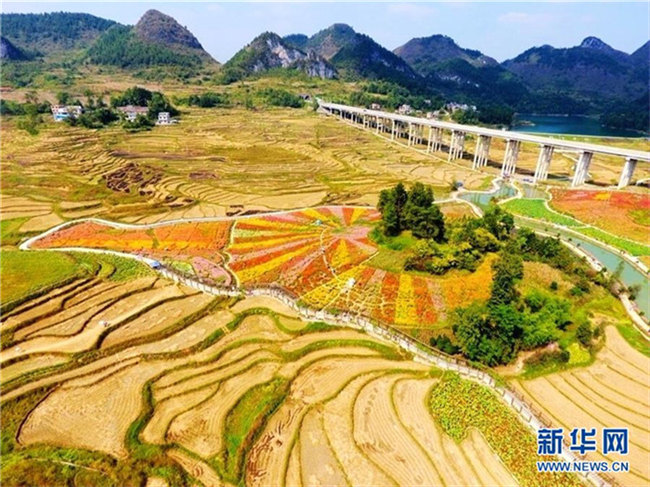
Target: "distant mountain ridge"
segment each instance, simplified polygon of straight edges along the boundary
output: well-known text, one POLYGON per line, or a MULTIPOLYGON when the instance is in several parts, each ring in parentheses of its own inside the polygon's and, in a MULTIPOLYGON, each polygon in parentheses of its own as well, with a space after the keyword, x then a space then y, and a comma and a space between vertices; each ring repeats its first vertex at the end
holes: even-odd
POLYGON ((202 46, 198 40, 187 28, 182 26, 173 18, 154 9, 150 9, 141 17, 134 27, 134 31, 139 38, 144 41, 154 43, 160 43, 171 47, 174 46, 191 49, 203 50, 202 46))
POLYGON ((581 97, 592 98, 600 96, 610 99, 615 97, 631 99, 640 96, 647 87, 647 73, 650 66, 646 60, 645 66, 636 62, 634 57, 628 54, 614 49, 596 37, 587 37, 580 45, 569 48, 557 48, 547 45, 531 48, 513 59, 505 61, 502 65, 510 71, 518 75, 533 90, 553 91, 581 97))
MULTIPOLYGON (((630 111, 634 111, 635 126, 647 118, 645 102, 650 88, 650 40, 631 54, 616 50, 597 37, 590 36, 574 47, 558 48, 548 45, 531 48, 502 64, 480 51, 461 47, 452 38, 442 35, 414 38, 392 52, 345 23, 336 23, 310 36, 299 33, 281 37, 269 31, 258 36, 231 58, 222 68, 222 79, 228 81, 285 69, 302 72, 309 76, 327 79, 340 77, 346 80, 376 80, 388 82, 379 89, 396 93, 401 90, 423 98, 443 97, 448 100, 483 106, 498 105, 521 111, 610 114, 610 120, 627 120, 630 111)), ((195 75, 208 68, 207 73, 216 73, 219 65, 204 49, 192 32, 171 17, 153 9, 145 12, 134 27, 82 13, 0 14, 2 33, 0 55, 3 63, 27 62, 35 57, 45 64, 32 69, 48 69, 48 62, 67 62, 117 66, 126 69, 157 68, 157 75, 195 75)))
POLYGON ((226 77, 231 80, 241 79, 251 75, 265 72, 276 68, 293 69, 303 72, 309 76, 329 79, 338 76, 335 68, 323 58, 312 52, 308 53, 287 43, 277 34, 270 32, 266 32, 257 37, 249 44, 235 54, 224 66, 224 72, 226 77))
POLYGON ((315 53, 331 62, 338 71, 343 73, 349 78, 381 79, 409 86, 420 84, 422 80, 408 63, 390 51, 381 46, 368 36, 355 32, 353 28, 346 24, 337 23, 309 37, 303 34, 294 34, 284 38, 285 42, 289 43, 315 53))
POLYGON ((435 72, 435 68, 436 64, 451 60, 455 60, 459 59, 464 61, 475 67, 497 66, 499 63, 494 59, 481 53, 480 51, 461 48, 454 40, 447 36, 441 35, 434 35, 429 37, 412 39, 405 44, 395 49, 393 52, 408 62, 417 72, 423 76, 427 76, 435 72))
POLYGON ((46 55, 50 55, 71 50, 84 49, 111 27, 118 24, 114 21, 83 13, 77 13, 55 12, 56 13, 30 14, 4 13, 0 15, 0 23, 3 36, 19 49, 46 55))

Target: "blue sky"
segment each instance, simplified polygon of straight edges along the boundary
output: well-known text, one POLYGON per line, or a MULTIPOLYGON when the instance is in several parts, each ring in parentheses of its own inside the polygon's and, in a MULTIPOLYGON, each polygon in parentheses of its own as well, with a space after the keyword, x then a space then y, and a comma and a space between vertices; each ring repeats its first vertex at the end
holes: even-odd
POLYGON ((501 61, 515 56, 530 47, 548 44, 558 47, 569 47, 580 43, 585 36, 595 35, 617 49, 627 52, 634 51, 650 38, 650 2, 549 2, 529 3, 519 2, 497 3, 488 2, 406 3, 285 3, 260 2, 254 3, 126 2, 122 3, 64 2, 33 3, 3 1, 2 12, 39 12, 62 11, 85 12, 133 25, 148 8, 155 8, 174 17, 193 32, 208 52, 223 63, 238 50, 263 31, 274 31, 281 35, 296 33, 312 34, 336 22, 348 23, 358 31, 369 35, 391 50, 412 38, 438 34, 448 35, 463 47, 477 49, 501 61))

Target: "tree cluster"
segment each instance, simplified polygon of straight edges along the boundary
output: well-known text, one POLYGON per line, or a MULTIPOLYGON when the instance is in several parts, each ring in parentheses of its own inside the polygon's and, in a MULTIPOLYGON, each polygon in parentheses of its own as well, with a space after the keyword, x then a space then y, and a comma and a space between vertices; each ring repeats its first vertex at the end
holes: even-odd
POLYGON ((461 269, 474 271, 487 253, 498 251, 505 241, 509 238, 514 227, 514 221, 511 215, 494 205, 487 210, 482 218, 468 218, 446 224, 446 230, 444 242, 430 240, 419 242, 415 245, 405 263, 405 269, 427 272, 438 275, 443 274, 452 269, 461 269))
POLYGON ((431 239, 438 242, 443 241, 445 237, 445 223, 443 214, 434 203, 434 197, 432 188, 421 183, 415 183, 411 190, 407 192, 402 183, 398 183, 394 188, 381 191, 379 198, 378 207, 382 215, 382 230, 385 235, 392 236, 398 235, 405 230, 410 230, 414 237, 424 239, 431 239))
POLYGON ((189 96, 186 103, 190 106, 196 106, 202 108, 211 108, 219 106, 225 106, 229 105, 229 99, 226 94, 222 94, 211 92, 207 92, 200 94, 194 94, 189 96))
POLYGON ((301 97, 286 90, 273 88, 267 88, 259 91, 259 95, 261 96, 265 103, 271 106, 285 107, 296 108, 300 108, 304 106, 304 101, 301 97))
MULTIPOLYGON (((530 350, 547 344, 558 339, 560 332, 573 322, 576 326, 576 339, 585 346, 590 346, 594 332, 586 316, 571 314, 569 301, 554 295, 559 286, 551 284, 550 291, 532 290, 522 297, 516 286, 523 276, 523 260, 541 261, 575 276, 577 282, 576 287, 586 284, 583 292, 589 292, 588 278, 599 284, 606 284, 602 275, 590 273, 586 264, 575 256, 556 238, 538 236, 528 229, 521 229, 516 232, 512 232, 502 245, 498 258, 493 265, 493 277, 490 297, 487 302, 475 302, 469 306, 457 309, 452 313, 451 322, 457 344, 463 354, 470 359, 492 366, 510 362, 520 350, 530 350)), ((565 352, 552 355, 559 360, 566 358, 565 352)), ((493 231, 502 226, 491 218, 493 231)), ((538 358, 542 363, 547 358, 538 358)))
POLYGON ((180 113, 163 94, 159 92, 153 92, 141 87, 136 86, 128 89, 120 95, 115 96, 111 98, 111 107, 115 108, 129 105, 140 106, 148 106, 148 119, 155 120, 160 112, 169 112, 171 116, 175 116, 180 113))

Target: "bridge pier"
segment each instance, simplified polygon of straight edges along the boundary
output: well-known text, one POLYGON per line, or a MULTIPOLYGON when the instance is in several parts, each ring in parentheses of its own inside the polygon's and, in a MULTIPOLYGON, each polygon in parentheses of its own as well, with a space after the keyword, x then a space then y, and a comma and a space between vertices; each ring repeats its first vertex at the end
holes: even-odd
POLYGON ((396 132, 396 122, 393 118, 392 122, 391 135, 391 140, 395 140, 396 132))
POLYGON ((424 126, 422 125, 417 125, 417 144, 420 145, 423 143, 424 126))
POLYGON ((448 162, 463 157, 465 137, 465 133, 460 131, 452 130, 450 147, 448 157, 448 162))
POLYGON ((378 116, 377 115, 376 122, 376 134, 379 134, 382 128, 383 123, 382 119, 378 116))
POLYGON ((586 181, 588 174, 589 167, 593 156, 592 152, 583 151, 580 155, 579 159, 576 165, 574 175, 572 180, 571 187, 581 186, 586 181))
POLYGON ((536 183, 539 181, 545 181, 548 177, 548 172, 554 151, 554 146, 542 145, 541 144, 533 182, 536 183))
POLYGON ((442 128, 430 126, 427 150, 428 153, 439 151, 442 145, 442 138, 443 132, 442 128))
POLYGON ((631 158, 626 158, 625 164, 622 172, 620 178, 618 185, 618 188, 622 188, 629 185, 631 183, 632 177, 636 167, 638 160, 631 158))
POLYGON ((410 122, 409 121, 408 128, 408 141, 407 146, 411 146, 413 145, 414 133, 413 128, 414 130, 414 124, 410 122))
POLYGON ((511 139, 507 141, 506 150, 502 167, 501 176, 509 176, 515 173, 519 150, 520 148, 520 141, 511 139))
POLYGON ((477 169, 486 166, 489 156, 489 150, 491 142, 491 137, 483 135, 479 135, 477 139, 476 146, 473 163, 473 169, 477 169))

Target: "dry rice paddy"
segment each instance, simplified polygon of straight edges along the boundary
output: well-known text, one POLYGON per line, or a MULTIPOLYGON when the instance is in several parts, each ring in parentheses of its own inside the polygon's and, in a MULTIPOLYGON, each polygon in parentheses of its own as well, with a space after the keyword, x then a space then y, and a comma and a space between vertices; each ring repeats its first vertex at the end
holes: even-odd
POLYGON ((630 453, 624 457, 613 453, 607 457, 595 453, 588 453, 586 457, 597 460, 626 460, 630 462, 630 473, 622 473, 617 477, 623 485, 636 486, 648 485, 650 481, 650 415, 648 409, 648 398, 650 394, 650 371, 647 357, 632 348, 613 327, 607 327, 606 332, 607 345, 598 355, 596 362, 589 367, 571 370, 531 380, 514 381, 514 385, 557 426, 565 428, 565 432, 582 427, 596 428, 600 432, 603 427, 613 428, 624 427, 629 428, 630 444, 630 453))
MULTIPOLYGON (((143 448, 158 448, 184 479, 204 485, 324 485, 452 485, 469 480, 475 485, 518 485, 515 479, 480 433, 474 432, 459 444, 445 434, 428 409, 428 396, 439 379, 432 378, 430 367, 415 362, 397 350, 358 331, 310 325, 299 321, 292 311, 276 303, 275 312, 259 306, 269 304, 264 297, 230 303, 147 277, 120 283, 91 279, 72 283, 47 299, 36 298, 8 312, 2 324, 8 345, 3 352, 2 408, 23 417, 13 431, 14 452, 33 452, 45 446, 106 455, 124 463, 143 448), (16 409, 20 403, 44 390, 42 398, 25 409, 16 409)), ((177 485, 159 471, 146 470, 147 485, 177 485)))

